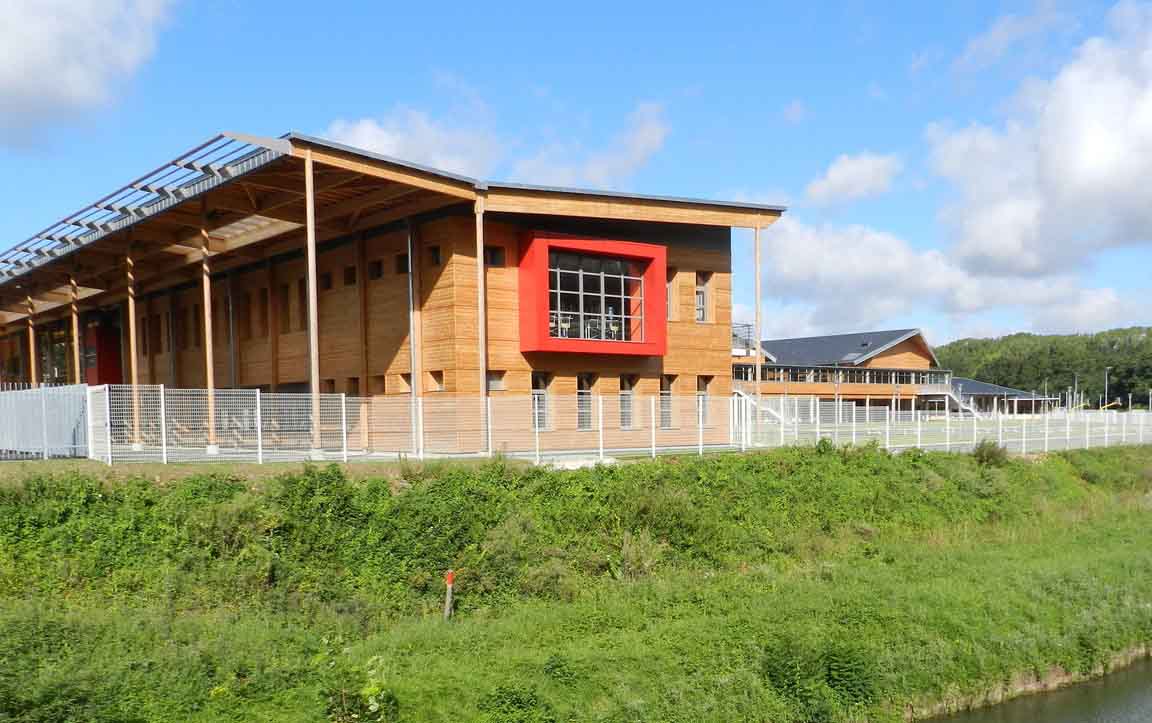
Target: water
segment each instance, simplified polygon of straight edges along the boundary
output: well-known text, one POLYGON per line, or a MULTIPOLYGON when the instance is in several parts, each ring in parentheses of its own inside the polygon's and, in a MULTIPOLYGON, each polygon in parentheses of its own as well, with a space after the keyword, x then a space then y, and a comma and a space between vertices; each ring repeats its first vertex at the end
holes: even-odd
POLYGON ((1144 659, 1122 670, 1099 679, 1051 692, 1018 698, 997 706, 935 719, 934 723, 1152 723, 1152 660, 1144 659))

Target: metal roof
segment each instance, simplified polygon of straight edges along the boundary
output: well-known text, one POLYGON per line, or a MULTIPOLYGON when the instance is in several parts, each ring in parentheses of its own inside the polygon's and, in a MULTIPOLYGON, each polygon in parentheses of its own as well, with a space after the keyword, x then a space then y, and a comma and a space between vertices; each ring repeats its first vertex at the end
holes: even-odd
MULTIPOLYGON (((921 334, 920 329, 892 330, 864 332, 808 337, 768 340, 761 342, 762 347, 767 355, 778 365, 813 366, 855 366, 904 341, 921 334)), ((934 365, 938 363, 932 348, 928 346, 934 365)))
POLYGON ((292 141, 319 146, 379 161, 463 185, 477 191, 501 188, 719 206, 780 213, 785 207, 676 197, 618 193, 609 191, 500 183, 490 183, 297 132, 290 132, 278 138, 265 138, 236 133, 222 133, 46 228, 11 248, 0 252, 0 287, 53 260, 199 196, 238 177, 261 168, 292 152, 292 141))
POLYGON ((964 377, 952 377, 952 386, 958 396, 992 396, 1004 398, 1042 401, 1056 397, 1046 397, 1035 393, 964 377))
POLYGON ((209 190, 270 163, 283 155, 281 151, 240 140, 240 136, 221 134, 179 156, 35 234, 23 242, 0 253, 0 284, 14 279, 42 265, 111 234, 128 228, 167 209, 199 196, 209 190))

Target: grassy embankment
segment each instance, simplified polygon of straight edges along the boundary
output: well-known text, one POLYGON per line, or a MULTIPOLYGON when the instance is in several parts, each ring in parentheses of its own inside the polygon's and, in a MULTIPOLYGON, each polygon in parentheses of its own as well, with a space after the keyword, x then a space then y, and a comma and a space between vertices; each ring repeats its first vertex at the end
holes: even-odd
POLYGON ((568 472, 506 466, 433 466, 350 480, 333 467, 253 481, 208 474, 166 481, 104 480, 55 468, 49 476, 0 481, 0 721, 480 720, 493 721, 818 721, 901 720, 910 706, 974 694, 1031 671, 1093 669, 1115 653, 1152 640, 1152 448, 1119 448, 979 463, 972 456, 822 448, 674 460, 568 472), (439 621, 443 569, 456 568, 459 608, 451 625, 439 621))

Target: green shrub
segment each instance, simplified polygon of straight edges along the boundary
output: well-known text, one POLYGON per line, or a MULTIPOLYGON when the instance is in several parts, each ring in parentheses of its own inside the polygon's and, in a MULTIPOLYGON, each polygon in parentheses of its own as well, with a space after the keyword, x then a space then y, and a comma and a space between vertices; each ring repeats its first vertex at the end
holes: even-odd
POLYGON ((972 451, 972 456, 981 466, 988 467, 1000 467, 1006 464, 1009 458, 1007 449, 991 440, 985 439, 978 443, 972 451))

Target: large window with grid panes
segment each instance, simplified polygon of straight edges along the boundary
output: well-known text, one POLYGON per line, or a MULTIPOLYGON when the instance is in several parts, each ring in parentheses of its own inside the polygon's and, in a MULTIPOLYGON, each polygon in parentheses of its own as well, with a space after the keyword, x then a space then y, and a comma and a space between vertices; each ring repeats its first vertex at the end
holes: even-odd
POLYGON ((584 339, 627 342, 644 340, 644 289, 642 264, 633 260, 552 249, 549 253, 549 336, 556 338, 584 339))

